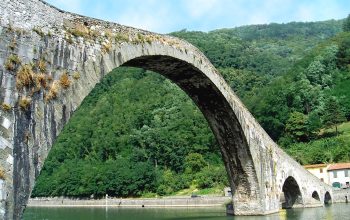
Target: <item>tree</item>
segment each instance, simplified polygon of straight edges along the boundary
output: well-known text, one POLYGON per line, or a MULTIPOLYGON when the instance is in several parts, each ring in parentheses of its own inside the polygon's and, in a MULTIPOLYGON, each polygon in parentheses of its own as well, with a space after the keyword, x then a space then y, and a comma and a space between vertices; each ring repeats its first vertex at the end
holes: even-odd
POLYGON ((345 20, 343 24, 343 31, 346 32, 350 32, 350 13, 347 18, 345 20))
POLYGON ((326 99, 325 104, 323 118, 323 122, 325 125, 330 127, 335 126, 336 130, 336 135, 338 135, 338 133, 337 124, 341 123, 345 121, 346 121, 345 113, 344 112, 339 104, 338 99, 337 101, 336 97, 331 96, 326 99))
POLYGON ((337 62, 338 68, 343 69, 349 69, 350 63, 350 32, 349 32, 345 34, 344 35, 339 44, 339 49, 337 53, 337 62))
POLYGON ((185 168, 186 172, 193 173, 195 173, 201 171, 207 164, 204 159, 202 155, 198 153, 190 153, 186 156, 185 161, 185 168))
MULTIPOLYGON (((332 70, 334 68, 332 62, 332 60, 327 60, 323 57, 321 56, 317 56, 314 61, 310 63, 310 64, 306 70, 306 75, 308 79, 312 85, 319 85, 323 88, 324 88, 331 85, 332 83, 332 78, 331 76, 332 72, 328 70, 332 70), (325 63, 330 66, 329 67, 324 64, 325 63)), ((335 54, 334 56, 334 61, 335 59, 335 54)))
POLYGON ((322 125, 322 123, 320 117, 315 110, 308 115, 307 123, 307 127, 308 133, 309 138, 312 138, 316 136, 320 129, 322 125))
POLYGON ((291 112, 286 124, 286 132, 292 137, 298 141, 305 141, 309 138, 308 137, 307 116, 302 113, 298 112, 291 112))

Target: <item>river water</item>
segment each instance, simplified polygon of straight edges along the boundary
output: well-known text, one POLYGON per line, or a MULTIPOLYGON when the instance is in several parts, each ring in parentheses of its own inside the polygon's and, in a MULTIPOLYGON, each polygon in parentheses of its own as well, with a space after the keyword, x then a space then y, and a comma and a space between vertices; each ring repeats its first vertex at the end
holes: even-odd
POLYGON ((325 207, 282 210, 278 213, 265 216, 226 216, 224 208, 153 208, 149 209, 143 208, 138 209, 132 208, 50 208, 46 208, 28 207, 24 214, 24 220, 162 220, 206 220, 204 219, 213 220, 282 220, 286 219, 325 220, 350 220, 350 204, 341 203, 343 204, 335 204, 325 207))

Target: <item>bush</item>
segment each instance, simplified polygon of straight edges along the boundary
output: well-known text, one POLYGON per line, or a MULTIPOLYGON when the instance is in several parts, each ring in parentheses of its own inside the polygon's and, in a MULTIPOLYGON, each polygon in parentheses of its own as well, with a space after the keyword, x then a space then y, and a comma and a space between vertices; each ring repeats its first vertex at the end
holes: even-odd
POLYGON ((62 87, 66 89, 70 86, 71 82, 69 78, 69 76, 66 72, 62 74, 60 78, 60 83, 62 87))
POLYGON ((185 158, 185 162, 184 164, 185 168, 185 172, 192 173, 194 173, 198 172, 206 166, 207 166, 207 164, 204 159, 202 155, 198 153, 189 153, 185 158))
POLYGON ((226 170, 224 166, 219 166, 215 167, 206 167, 200 172, 196 175, 197 183, 199 188, 201 188, 201 189, 214 187, 218 185, 224 186, 228 185, 228 181, 227 174, 226 170))
POLYGON ((35 80, 34 73, 30 64, 24 64, 26 65, 22 65, 18 71, 16 77, 16 85, 18 89, 22 89, 23 87, 33 85, 35 84, 35 80))

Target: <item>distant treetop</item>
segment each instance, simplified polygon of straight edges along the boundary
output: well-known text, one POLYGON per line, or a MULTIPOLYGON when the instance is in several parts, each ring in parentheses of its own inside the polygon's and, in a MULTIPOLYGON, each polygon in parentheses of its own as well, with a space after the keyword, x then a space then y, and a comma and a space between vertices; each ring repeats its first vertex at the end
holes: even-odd
POLYGON ((346 32, 350 32, 350 13, 347 18, 345 20, 343 24, 343 31, 346 32))

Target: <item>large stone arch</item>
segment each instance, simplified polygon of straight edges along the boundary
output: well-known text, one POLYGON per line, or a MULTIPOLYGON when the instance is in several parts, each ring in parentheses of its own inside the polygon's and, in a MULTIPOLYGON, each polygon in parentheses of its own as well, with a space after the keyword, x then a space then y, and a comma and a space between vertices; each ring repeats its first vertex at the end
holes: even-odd
MULTIPOLYGON (((190 97, 203 113, 209 124, 220 146, 220 150, 227 170, 228 170, 230 183, 233 193, 248 198, 258 198, 256 190, 258 183, 250 150, 246 139, 237 117, 232 110, 232 107, 218 86, 212 81, 211 77, 207 75, 202 71, 190 63, 186 61, 170 56, 158 55, 148 55, 136 57, 123 63, 123 66, 138 67, 160 73, 178 85, 190 97)), ((225 84, 220 77, 216 78, 222 82, 221 86, 225 84)))
MULTIPOLYGON (((2 33, 5 40, 1 44, 6 46, 15 38, 18 45, 13 51, 9 50, 7 55, 14 54, 18 55, 22 61, 22 65, 36 62, 44 55, 50 73, 54 81, 58 81, 64 72, 80 72, 80 80, 72 80, 72 85, 66 89, 62 87, 55 98, 47 99, 49 92, 43 90, 33 93, 33 88, 29 85, 19 89, 15 71, 4 70, 9 91, 2 100, 14 107, 6 113, 6 117, 13 125, 13 133, 9 134, 13 141, 13 184, 6 184, 9 192, 8 202, 12 207, 6 208, 8 218, 18 219, 23 211, 37 177, 54 141, 75 110, 99 81, 113 69, 121 65, 139 67, 157 72, 165 76, 177 84, 190 96, 200 109, 208 121, 212 130, 218 141, 229 177, 232 190, 234 194, 235 209, 237 214, 262 214, 266 213, 266 207, 261 205, 262 193, 259 189, 259 182, 257 173, 255 168, 260 161, 254 162, 250 147, 259 148, 259 138, 252 136, 255 131, 261 129, 217 71, 202 53, 188 43, 172 37, 159 35, 140 30, 120 26, 116 24, 108 24, 128 35, 129 39, 121 42, 112 42, 107 51, 105 43, 90 45, 84 37, 75 37, 73 43, 58 33, 42 36, 37 29, 21 34, 12 31, 10 27, 5 27, 7 34, 2 33), (30 104, 27 109, 20 108, 19 101, 25 97, 30 97, 30 104), (33 47, 39 51, 37 56, 31 52, 33 47), (250 131, 251 140, 246 138, 250 131), (140 35, 148 40, 142 41, 140 35)), ((96 21, 87 18, 79 17, 79 23, 86 25, 96 21)), ((47 4, 34 0, 35 7, 42 7, 49 11, 47 4)), ((102 22, 98 25, 106 25, 102 22)))
MULTIPOLYGON (((76 94, 88 94, 96 83, 100 81, 102 77, 113 69, 122 65, 126 66, 139 67, 157 72, 167 77, 180 86, 193 100, 204 114, 218 141, 220 148, 229 176, 231 187, 234 193, 247 204, 251 201, 255 202, 259 200, 258 182, 252 156, 240 122, 233 108, 235 105, 238 114, 245 113, 238 107, 244 108, 224 81, 214 68, 203 70, 203 65, 196 59, 204 59, 186 55, 186 54, 168 45, 148 44, 141 45, 125 44, 116 50, 98 57, 101 63, 100 71, 86 71, 79 81, 83 81, 83 78, 94 78, 93 85, 89 79, 80 86, 62 91, 61 97, 44 104, 40 96, 37 100, 33 97, 30 111, 23 111, 19 109, 15 110, 16 126, 14 137, 15 145, 28 150, 28 153, 18 154, 14 157, 19 163, 15 168, 14 176, 15 202, 15 213, 21 213, 35 181, 35 176, 37 176, 53 142, 69 119, 74 110, 78 107, 84 97, 76 94), (31 151, 31 144, 34 148, 39 139, 46 139, 47 149, 43 153, 42 157, 38 156, 36 164, 32 167, 31 161, 26 161, 31 154, 35 155, 40 152, 31 151), (35 132, 38 127, 49 127, 46 134, 36 136, 35 132), (44 117, 48 120, 41 120, 31 114, 37 111, 47 112, 44 117), (28 141, 27 131, 33 139, 28 141), (26 179, 20 179, 25 175, 26 179), (15 191, 20 190, 23 194, 15 191), (197 65, 190 63, 194 61, 197 65), (33 167, 34 173, 31 173, 33 167)), ((52 57, 60 62, 59 57, 52 57)), ((74 52, 68 49, 68 54, 74 52)), ((67 44, 62 47, 69 47, 67 44)), ((90 64, 85 63, 88 67, 90 64)))

